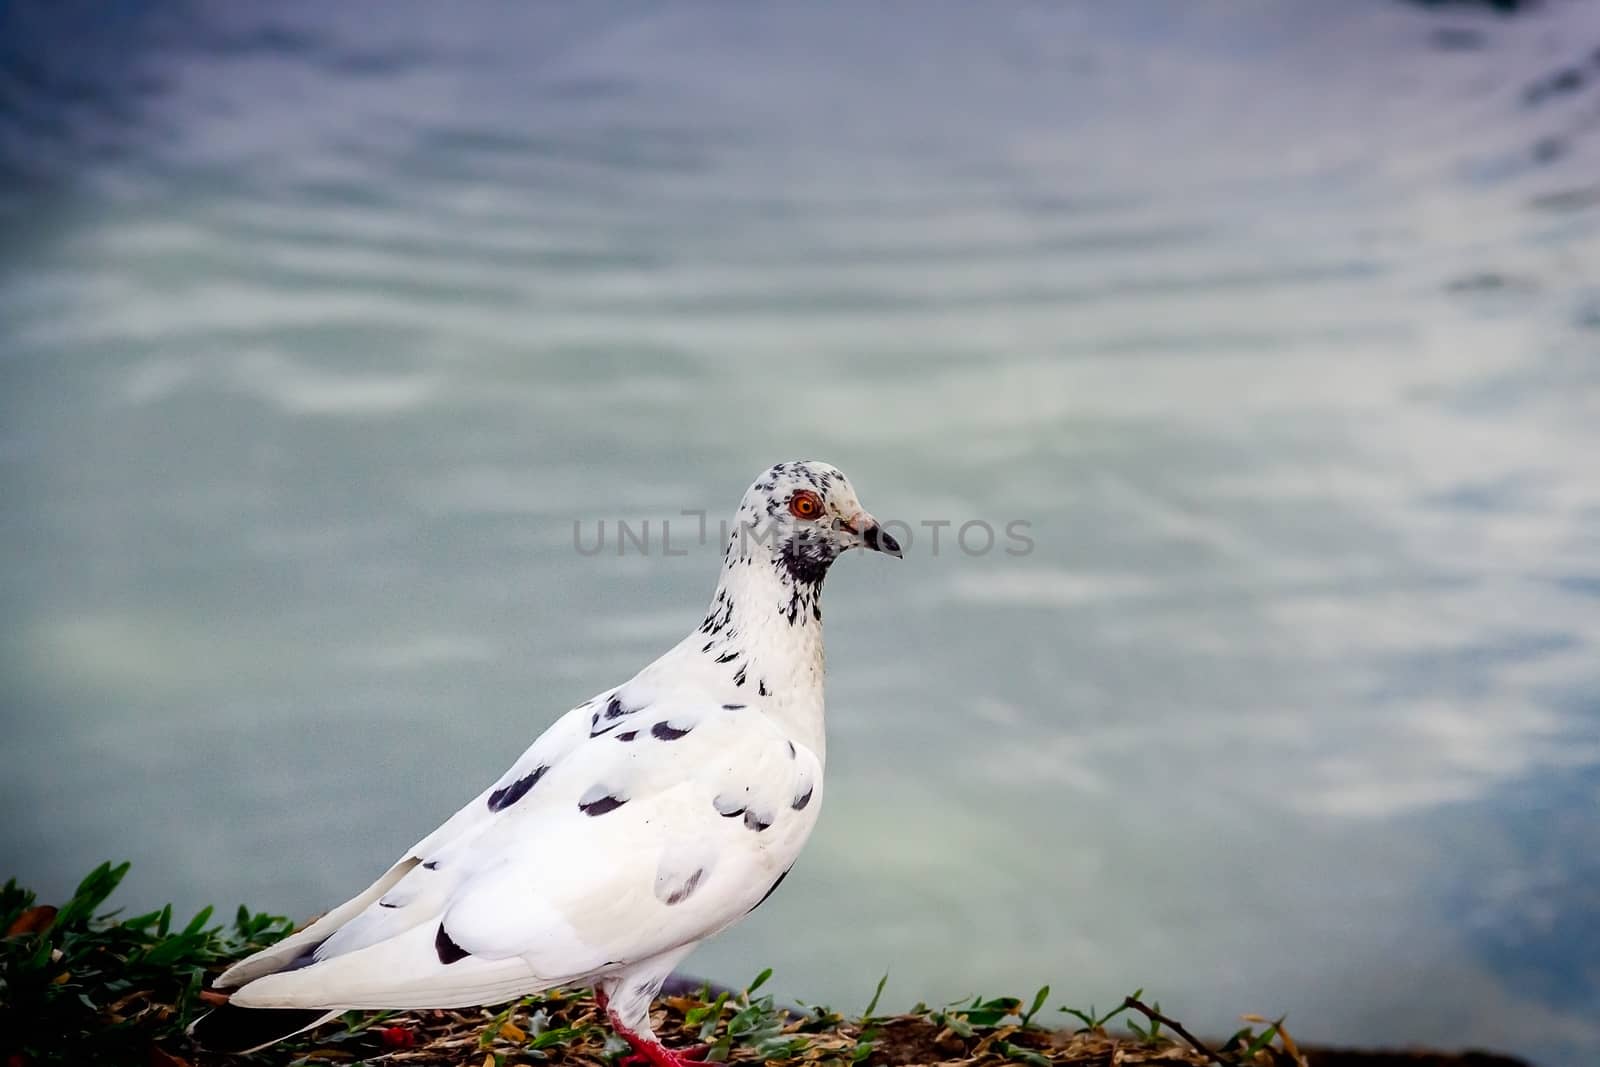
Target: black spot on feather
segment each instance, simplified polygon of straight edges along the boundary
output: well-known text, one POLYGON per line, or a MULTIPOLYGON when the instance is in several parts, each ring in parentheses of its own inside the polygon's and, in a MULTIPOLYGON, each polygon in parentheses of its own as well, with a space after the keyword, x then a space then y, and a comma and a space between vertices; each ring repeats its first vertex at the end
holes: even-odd
POLYGON ((720 655, 716 658, 715 662, 720 664, 729 662, 737 658, 739 654, 737 651, 728 651, 720 655))
POLYGON ((670 741, 678 739, 688 734, 692 728, 679 729, 674 727, 667 721, 661 721, 653 725, 651 729, 652 736, 661 740, 670 741))
POLYGON ((814 787, 808 787, 805 793, 795 798, 791 804, 792 809, 797 811, 802 810, 808 806, 812 798, 814 791, 814 787))
POLYGON ((438 928, 435 940, 435 947, 437 955, 441 963, 447 965, 455 963, 471 954, 463 949, 452 940, 446 932, 442 922, 438 928))
MULTIPOLYGON (((836 552, 831 543, 802 534, 785 541, 780 549, 779 560, 781 566, 795 582, 797 589, 813 592, 819 589, 835 557, 836 552)), ((795 620, 791 614, 791 623, 795 620)))
POLYGON ((763 831, 772 825, 772 818, 762 815, 752 810, 746 810, 744 817, 744 823, 747 829, 757 832, 763 831))
POLYGON ((763 678, 758 683, 758 695, 765 696, 769 695, 763 678))
POLYGON ((589 737, 595 737, 604 736, 620 726, 627 726, 627 717, 638 710, 637 707, 622 707, 621 702, 611 700, 611 706, 605 711, 605 721, 600 721, 600 712, 595 712, 595 717, 589 721, 589 737), (610 707, 621 707, 622 711, 613 715, 610 707))
POLYGON ((498 812, 511 806, 524 797, 550 769, 548 765, 540 765, 531 773, 502 788, 491 793, 487 802, 488 810, 498 812))
POLYGON ((423 863, 422 865, 423 869, 430 870, 437 870, 439 865, 437 860, 431 860, 423 863))
POLYGON ((687 899, 698 887, 705 873, 704 868, 699 868, 677 889, 671 892, 664 902, 669 906, 678 904, 687 899))
POLYGON ((383 900, 378 901, 380 907, 384 908, 393 909, 398 907, 400 905, 383 900))
POLYGON ((628 742, 632 741, 637 737, 638 731, 634 730, 616 733, 616 740, 623 742, 628 742))
POLYGON ((742 687, 746 681, 746 666, 742 666, 733 678, 736 685, 742 687))
POLYGON ((622 806, 626 802, 626 798, 620 798, 609 794, 587 803, 580 803, 579 807, 587 816, 596 817, 611 812, 622 806))
POLYGON ((733 711, 745 709, 746 704, 730 703, 726 703, 722 705, 723 709, 733 711))

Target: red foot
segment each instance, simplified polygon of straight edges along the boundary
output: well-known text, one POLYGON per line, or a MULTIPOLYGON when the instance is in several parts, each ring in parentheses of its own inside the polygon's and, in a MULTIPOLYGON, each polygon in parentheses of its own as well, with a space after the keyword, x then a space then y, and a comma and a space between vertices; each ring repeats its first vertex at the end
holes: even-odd
POLYGON ((668 1049, 658 1043, 652 1044, 639 1041, 619 1030, 619 1034, 633 1046, 636 1051, 618 1060, 618 1067, 703 1067, 704 1058, 709 1051, 709 1046, 697 1046, 677 1052, 668 1049))
POLYGON ((595 993, 597 1004, 605 1012, 613 1030, 629 1044, 633 1051, 618 1061, 618 1067, 701 1067, 705 1057, 710 1050, 710 1046, 700 1045, 676 1052, 665 1047, 652 1035, 648 1036, 636 1033, 624 1026, 610 1008, 609 1001, 603 992, 596 988, 595 993))

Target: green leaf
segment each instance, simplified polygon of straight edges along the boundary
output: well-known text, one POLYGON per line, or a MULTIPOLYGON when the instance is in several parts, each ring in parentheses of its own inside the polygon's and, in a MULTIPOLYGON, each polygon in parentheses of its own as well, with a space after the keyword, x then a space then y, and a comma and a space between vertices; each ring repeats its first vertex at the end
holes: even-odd
POLYGON ((585 1034, 587 1028, 573 1027, 563 1027, 547 1029, 531 1038, 526 1042, 524 1047, 530 1050, 538 1050, 557 1045, 565 1044, 585 1034))
POLYGON ((1010 1014, 1016 1013, 1022 1004, 1019 998, 1008 996, 1003 996, 989 999, 985 1001, 980 998, 975 998, 972 1007, 976 1009, 997 1010, 1010 1014))
POLYGON ((1241 1055, 1242 1060, 1248 1061, 1261 1051, 1268 1047, 1278 1034, 1278 1029, 1282 1019, 1267 1027, 1244 1051, 1241 1055))
POLYGON ((182 936, 192 936, 200 932, 212 915, 214 909, 210 906, 206 906, 198 912, 182 932, 182 936))
POLYGON ((81 881, 72 899, 59 910, 55 925, 64 930, 86 923, 115 889, 126 874, 130 865, 125 862, 115 867, 108 862, 103 863, 81 881))
POLYGON ((794 1038, 776 1037, 757 1043, 754 1047, 761 1059, 767 1062, 788 1060, 809 1048, 809 1042, 803 1038, 794 1038))
POLYGON ((863 1020, 867 1019, 872 1017, 878 1006, 889 976, 886 972, 880 979, 877 985, 874 995, 864 1011, 862 1016, 863 1020))
POLYGON ((1028 1064, 1032 1067, 1051 1067, 1051 1060, 1038 1051, 1011 1043, 1002 1041, 997 1043, 998 1050, 1008 1058, 1028 1064))
POLYGON ((979 1027, 990 1028, 996 1026, 1006 1019, 1019 1013, 1021 1004, 1019 998, 1009 997, 999 997, 985 1001, 975 997, 972 1007, 964 1012, 959 1012, 972 1024, 979 1027))
POLYGON ((1083 1023, 1086 1030, 1091 1030, 1095 1028, 1097 1024, 1094 1014, 1093 1004, 1087 1013, 1078 1009, 1067 1007, 1060 1008, 1060 1011, 1072 1015, 1083 1023))
POLYGON ((727 1030, 730 1035, 741 1034, 751 1030, 762 1014, 759 1005, 752 1005, 741 1010, 729 1021, 727 1030))
POLYGON ((1024 1026, 1029 1025, 1032 1019, 1042 1008, 1050 993, 1050 985, 1045 985, 1038 990, 1029 1009, 1020 1016, 1024 1026))
POLYGON ((1244 1047, 1254 1036, 1253 1027, 1247 1026, 1238 1030, 1224 1042, 1221 1050, 1225 1052, 1244 1047))
POLYGON ((773 973, 773 969, 769 967, 763 970, 752 982, 746 989, 746 995, 752 994, 770 979, 773 973))
MULTIPOLYGON (((1132 1009, 1126 1002, 1104 1015, 1098 1018, 1096 1022, 1096 1028, 1104 1027, 1109 1022, 1128 1011, 1132 1009)), ((1133 995, 1134 999, 1138 999, 1143 990, 1140 990, 1133 995)))
POLYGON ((721 1016, 723 1007, 728 999, 728 993, 722 992, 713 1002, 689 1010, 685 1016, 686 1025, 693 1026, 709 1020, 712 1031, 702 1032, 701 1041, 709 1040, 710 1035, 721 1016))
POLYGON ((138 962, 147 968, 165 968, 187 955, 188 946, 181 940, 174 938, 157 943, 144 953, 138 962))
POLYGON ((121 925, 128 930, 141 933, 145 931, 159 919, 161 912, 157 910, 132 918, 123 920, 121 925))

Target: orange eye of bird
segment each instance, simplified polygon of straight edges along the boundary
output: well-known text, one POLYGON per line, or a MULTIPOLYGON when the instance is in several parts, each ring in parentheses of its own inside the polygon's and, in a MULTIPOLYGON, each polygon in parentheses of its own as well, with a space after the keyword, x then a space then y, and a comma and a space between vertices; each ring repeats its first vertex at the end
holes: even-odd
POLYGON ((803 489, 793 495, 789 503, 789 509, 795 517, 808 520, 813 519, 820 515, 822 510, 821 501, 815 493, 803 489))

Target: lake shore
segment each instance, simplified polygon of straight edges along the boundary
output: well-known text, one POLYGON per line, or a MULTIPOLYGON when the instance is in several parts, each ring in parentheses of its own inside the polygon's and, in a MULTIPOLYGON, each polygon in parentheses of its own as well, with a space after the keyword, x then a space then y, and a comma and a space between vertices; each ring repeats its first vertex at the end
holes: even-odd
MULTIPOLYGON (((1102 1028, 1072 1032, 1020 1024, 1021 1001, 1004 997, 961 1009, 931 1009, 848 1021, 824 1010, 792 1014, 765 998, 714 987, 664 996, 652 1018, 657 1033, 675 1050, 709 1046, 726 1063, 782 1062, 830 1067, 952 1067, 1022 1065, 1029 1067, 1103 1067, 1160 1064, 1182 1067, 1224 1064, 1273 1067, 1529 1067, 1524 1060, 1488 1052, 1296 1047, 1280 1035, 1255 1051, 1222 1041, 1189 1041, 1102 1028), (993 1011, 1010 1011, 990 1024, 993 1011)), ((374 1024, 327 1028, 327 1043, 311 1040, 292 1052, 241 1057, 200 1054, 183 1061, 191 1067, 239 1067, 296 1062, 383 1062, 418 1067, 503 1067, 519 1064, 556 1063, 601 1067, 611 1062, 609 1032, 587 991, 533 998, 510 1011, 410 1012, 386 1017, 374 1024)))
MULTIPOLYGON (((129 866, 106 863, 90 873, 62 906, 44 905, 13 879, 0 890, 0 1053, 5 1067, 67 1064, 103 1067, 264 1067, 275 1065, 382 1063, 418 1067, 511 1067, 522 1063, 612 1067, 623 1050, 588 990, 552 990, 499 1009, 355 1013, 250 1056, 220 1055, 197 1048, 186 1032, 190 1023, 229 998, 209 985, 227 964, 279 940, 294 928, 286 918, 238 909, 230 925, 212 925, 210 907, 178 926, 171 907, 130 918, 104 908, 129 866)), ((846 1014, 824 1006, 790 1007, 763 990, 772 973, 767 969, 742 990, 675 975, 662 990, 651 1021, 669 1048, 700 1048, 711 1062, 812 1064, 821 1067, 906 1067, 917 1065, 1004 1067, 1076 1067, 1151 1064, 1278 1067, 1528 1067, 1520 1060, 1493 1054, 1299 1048, 1283 1022, 1246 1016, 1247 1025, 1223 1040, 1201 1040, 1137 991, 1106 1013, 1060 1005, 1047 985, 1026 998, 1001 995, 888 1015, 877 1013, 886 977, 863 1012, 846 1014), (1063 1013, 1083 1024, 1073 1031, 1052 1026, 1063 1013)))

